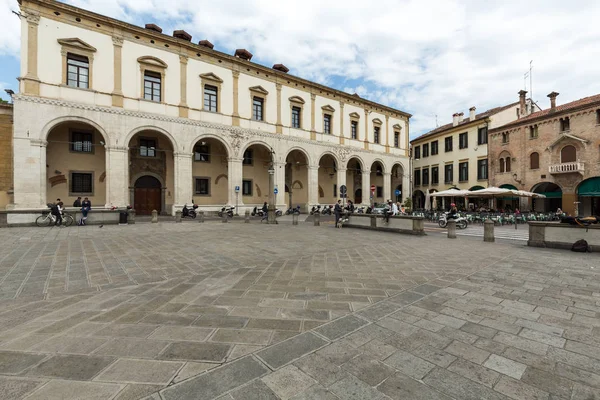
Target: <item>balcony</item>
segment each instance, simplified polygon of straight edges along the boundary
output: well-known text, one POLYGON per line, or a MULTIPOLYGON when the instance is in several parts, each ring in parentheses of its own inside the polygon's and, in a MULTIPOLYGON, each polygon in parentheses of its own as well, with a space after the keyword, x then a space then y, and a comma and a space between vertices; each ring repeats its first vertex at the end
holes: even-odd
POLYGON ((564 163, 552 165, 549 166, 549 170, 550 174, 580 173, 584 174, 584 162, 570 162, 568 163, 564 163))

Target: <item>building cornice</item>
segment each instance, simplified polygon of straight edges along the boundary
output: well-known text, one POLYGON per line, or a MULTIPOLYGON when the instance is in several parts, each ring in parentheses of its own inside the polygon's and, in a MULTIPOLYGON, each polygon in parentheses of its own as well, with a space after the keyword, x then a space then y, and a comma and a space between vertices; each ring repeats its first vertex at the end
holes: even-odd
POLYGON ((403 158, 407 158, 407 156, 361 149, 361 148, 328 143, 319 142, 294 136, 282 136, 281 134, 265 132, 261 130, 256 130, 228 125, 169 116, 138 111, 128 110, 116 107, 107 107, 48 98, 18 94, 13 95, 14 101, 19 102, 21 101, 83 110, 138 118, 150 120, 180 124, 224 131, 228 134, 233 148, 238 150, 245 144, 258 138, 263 138, 275 140, 280 140, 284 137, 286 141, 315 146, 316 145, 329 148, 335 147, 335 153, 343 163, 351 157, 351 154, 367 154, 388 157, 403 158))
POLYGON ((481 123, 486 123, 490 124, 491 120, 489 116, 481 118, 468 122, 437 132, 430 135, 426 134, 410 141, 411 145, 421 144, 423 142, 428 142, 442 136, 445 136, 459 132, 463 132, 474 127, 478 127, 481 123))
POLYGON ((75 25, 74 21, 64 20, 58 16, 54 15, 54 11, 73 15, 80 19, 88 19, 97 24, 104 27, 104 29, 89 28, 113 37, 115 31, 130 33, 134 36, 143 36, 157 39, 168 44, 169 48, 162 48, 163 51, 189 50, 191 54, 195 54, 227 60, 232 66, 232 70, 243 72, 250 67, 262 73, 276 77, 275 83, 293 82, 296 86, 300 85, 312 93, 320 92, 320 95, 331 93, 336 100, 351 104, 355 102, 359 103, 362 109, 367 106, 374 111, 391 114, 408 122, 412 115, 403 111, 352 95, 342 91, 332 88, 249 61, 227 54, 184 40, 143 28, 96 13, 54 0, 20 0, 19 4, 23 10, 34 9, 40 11, 44 9, 51 11, 49 15, 40 15, 50 18, 81 27, 81 23, 75 25))

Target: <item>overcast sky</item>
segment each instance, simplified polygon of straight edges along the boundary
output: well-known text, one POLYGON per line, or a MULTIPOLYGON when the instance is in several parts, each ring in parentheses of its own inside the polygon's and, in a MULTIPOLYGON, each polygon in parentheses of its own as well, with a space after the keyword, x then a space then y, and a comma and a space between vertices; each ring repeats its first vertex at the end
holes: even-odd
MULTIPOLYGON (((275 63, 284 63, 292 74, 334 87, 411 113, 411 137, 436 128, 436 114, 439 125, 451 122, 453 112, 466 112, 473 105, 480 111, 517 101, 517 92, 524 88, 524 75, 533 59, 533 97, 543 109, 549 105, 546 95, 552 91, 559 91, 558 104, 600 93, 600 69, 598 62, 600 51, 600 1, 594 0, 497 0, 431 0, 380 0, 369 2, 362 0, 329 1, 307 0, 299 2, 276 0, 67 0, 71 4, 138 25, 154 22, 170 35, 174 29, 184 29, 193 36, 193 41, 208 39, 215 44, 215 49, 232 54, 236 48, 246 48, 254 54, 253 61, 270 66, 275 63)), ((0 39, 0 89, 11 88, 16 90, 18 73, 20 36, 19 19, 9 11, 18 9, 17 0, 0 0, 0 19, 3 23, 0 39)))

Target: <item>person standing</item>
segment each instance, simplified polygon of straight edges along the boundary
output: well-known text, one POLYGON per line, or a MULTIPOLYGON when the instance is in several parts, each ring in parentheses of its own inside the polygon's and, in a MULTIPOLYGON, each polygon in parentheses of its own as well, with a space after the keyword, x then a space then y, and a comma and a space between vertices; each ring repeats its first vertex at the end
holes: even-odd
POLYGON ((335 222, 335 226, 337 229, 340 218, 342 210, 341 204, 341 200, 338 200, 334 207, 335 222))
POLYGON ((262 222, 264 220, 268 220, 268 207, 267 202, 264 202, 262 209, 263 215, 261 221, 262 222))
POLYGON ((52 210, 52 214, 56 217, 55 226, 62 226, 62 212, 63 202, 59 199, 57 199, 52 210))

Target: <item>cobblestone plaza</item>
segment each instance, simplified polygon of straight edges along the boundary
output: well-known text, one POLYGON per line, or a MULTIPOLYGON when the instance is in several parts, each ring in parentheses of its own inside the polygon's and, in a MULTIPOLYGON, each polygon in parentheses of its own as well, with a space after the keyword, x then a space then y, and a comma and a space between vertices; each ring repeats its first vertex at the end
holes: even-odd
POLYGON ((487 244, 479 238, 461 237, 454 241, 435 234, 421 237, 310 225, 278 225, 162 222, 122 226, 54 228, 14 228, 0 230, 0 399, 165 399, 559 399, 588 400, 600 398, 600 263, 597 255, 523 247, 523 242, 487 244))

